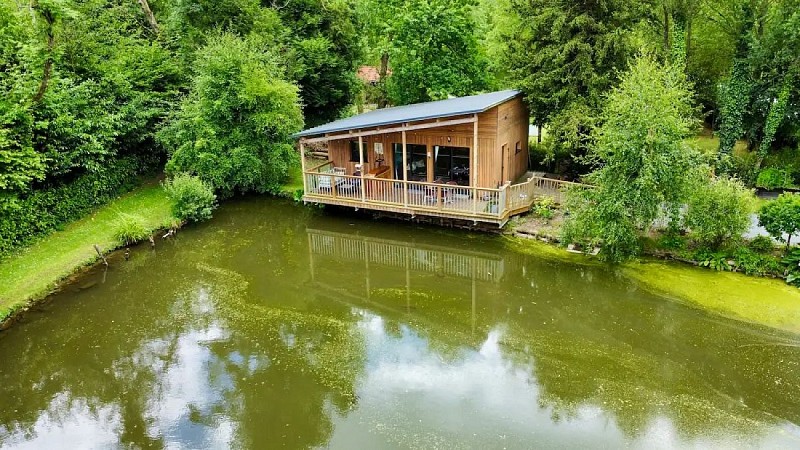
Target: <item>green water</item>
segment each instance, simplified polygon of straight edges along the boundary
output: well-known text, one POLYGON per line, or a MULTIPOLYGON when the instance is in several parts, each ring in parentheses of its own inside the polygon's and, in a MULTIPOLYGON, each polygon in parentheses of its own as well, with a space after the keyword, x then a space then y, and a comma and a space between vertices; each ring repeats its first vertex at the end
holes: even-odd
POLYGON ((129 262, 115 255, 107 272, 99 268, 74 282, 0 335, 0 447, 17 448, 481 448, 613 448, 736 447, 800 448, 800 337, 709 315, 643 291, 635 283, 600 265, 583 265, 510 251, 499 238, 324 214, 276 200, 250 199, 226 204, 211 222, 182 231, 175 239, 133 249, 129 262))

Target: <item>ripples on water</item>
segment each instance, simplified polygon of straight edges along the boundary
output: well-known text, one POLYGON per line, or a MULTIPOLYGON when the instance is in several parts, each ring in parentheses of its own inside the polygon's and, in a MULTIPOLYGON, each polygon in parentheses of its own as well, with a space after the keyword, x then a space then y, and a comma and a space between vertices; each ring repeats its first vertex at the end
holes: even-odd
POLYGON ((155 254, 145 247, 135 249, 131 261, 116 260, 108 271, 87 274, 0 336, 0 448, 106 448, 111 447, 246 448, 542 448, 800 447, 800 354, 797 336, 717 318, 649 294, 607 268, 518 254, 491 237, 324 215, 279 201, 250 199, 227 204, 213 221, 182 232, 176 240, 160 243, 155 254))

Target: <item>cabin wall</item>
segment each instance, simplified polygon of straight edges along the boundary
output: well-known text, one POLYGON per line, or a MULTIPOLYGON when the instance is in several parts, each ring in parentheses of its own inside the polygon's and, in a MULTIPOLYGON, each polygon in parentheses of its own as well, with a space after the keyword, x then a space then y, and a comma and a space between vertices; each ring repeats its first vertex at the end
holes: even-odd
POLYGON ((498 129, 497 133, 498 139, 498 159, 502 164, 502 183, 509 181, 513 183, 526 173, 528 166, 528 147, 529 113, 526 105, 521 97, 517 97, 498 106, 498 129), (517 152, 517 143, 520 147, 517 152))
MULTIPOLYGON (((470 148, 471 163, 471 173, 475 167, 472 158, 472 146, 474 131, 472 123, 412 131, 406 133, 406 144, 419 144, 427 146, 427 159, 428 181, 434 181, 434 145, 470 148)), ((499 167, 490 155, 496 143, 497 123, 497 110, 493 109, 479 115, 478 120, 479 145, 478 176, 479 187, 496 187, 500 177, 499 167)), ((389 166, 392 174, 394 174, 394 166, 393 143, 402 144, 402 132, 366 136, 361 139, 366 145, 365 157, 367 161, 365 171, 377 167, 374 143, 381 143, 384 151, 383 165, 389 166)), ((358 141, 356 137, 349 139, 336 139, 328 142, 329 160, 333 161, 336 167, 344 167, 348 174, 354 174, 357 161, 350 161, 350 141, 358 141)), ((417 124, 425 122, 414 122, 417 124)))

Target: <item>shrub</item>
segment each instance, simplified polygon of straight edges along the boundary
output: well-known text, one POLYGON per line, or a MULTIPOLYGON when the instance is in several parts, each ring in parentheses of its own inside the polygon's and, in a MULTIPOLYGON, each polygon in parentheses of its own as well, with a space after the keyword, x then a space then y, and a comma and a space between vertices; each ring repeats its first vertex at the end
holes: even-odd
POLYGON ((548 196, 543 196, 536 200, 533 204, 531 208, 532 213, 539 217, 546 219, 550 219, 554 216, 555 206, 555 202, 553 198, 548 196))
POLYGON ((786 187, 788 187, 792 184, 790 173, 785 170, 773 168, 768 168, 761 171, 758 175, 756 183, 757 187, 769 190, 786 187))
POLYGON ((757 275, 762 276, 773 273, 774 274, 780 273, 780 266, 777 260, 770 255, 760 254, 747 248, 739 248, 734 253, 734 258, 737 269, 742 272, 749 275, 757 275))
POLYGON ((785 193, 779 196, 776 200, 768 202, 762 206, 759 212, 759 225, 763 226, 771 236, 777 240, 783 240, 784 234, 788 236, 786 240, 787 249, 791 242, 792 235, 800 231, 800 195, 785 193))
POLYGON ((753 194, 739 180, 732 178, 715 178, 694 190, 689 200, 688 208, 685 218, 686 224, 695 239, 713 249, 718 249, 724 244, 732 240, 738 240, 750 225, 750 214, 753 208, 753 194))
POLYGON ((767 253, 772 251, 775 247, 773 241, 770 237, 759 235, 754 238, 749 242, 748 247, 753 251, 760 253, 767 253))
POLYGON ((126 245, 130 245, 144 240, 151 235, 150 234, 144 225, 144 221, 140 216, 131 214, 120 213, 116 219, 114 235, 116 239, 122 242, 126 245))
POLYGON ((35 190, 24 195, 0 195, 0 255, 4 255, 14 249, 30 242, 37 237, 42 236, 57 229, 68 222, 82 217, 94 208, 108 202, 120 194, 134 187, 137 181, 136 176, 150 168, 134 158, 120 158, 114 160, 101 170, 83 175, 66 184, 58 184, 35 190))
POLYGON ((174 216, 180 220, 185 220, 197 222, 212 218, 212 212, 216 207, 216 197, 210 184, 203 181, 198 177, 184 173, 180 173, 170 180, 166 181, 163 186, 168 196, 173 201, 172 211, 174 216))

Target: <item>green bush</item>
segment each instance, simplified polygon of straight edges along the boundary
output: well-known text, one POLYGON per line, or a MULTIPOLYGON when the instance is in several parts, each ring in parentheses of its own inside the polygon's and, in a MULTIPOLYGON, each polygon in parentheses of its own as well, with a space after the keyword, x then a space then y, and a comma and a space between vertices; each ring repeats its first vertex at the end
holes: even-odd
POLYGON ((81 176, 66 184, 55 185, 33 191, 24 196, 0 195, 0 256, 8 254, 12 250, 28 243, 35 239, 59 228, 70 221, 78 219, 97 207, 108 202, 120 194, 129 190, 135 186, 137 181, 136 176, 148 167, 143 167, 140 162, 133 158, 121 158, 114 161, 101 170, 81 176))
POLYGON ((555 210, 555 202, 553 198, 548 196, 543 196, 536 200, 533 204, 531 208, 532 213, 537 216, 545 219, 549 219, 553 218, 555 210))
POLYGON ((150 234, 144 224, 144 220, 140 216, 132 214, 120 213, 115 223, 115 229, 114 234, 115 238, 126 245, 130 245, 144 240, 150 236, 150 234))
POLYGON ((695 189, 690 197, 685 221, 693 237, 703 245, 708 246, 712 249, 719 249, 726 243, 733 240, 738 240, 750 225, 750 214, 753 208, 753 194, 739 180, 731 178, 716 178, 695 189))
POLYGON ((184 173, 180 173, 173 178, 164 182, 164 188, 168 196, 173 203, 172 210, 175 217, 180 220, 185 220, 197 222, 212 218, 212 211, 217 207, 216 196, 211 185, 203 181, 198 177, 184 173))
POLYGON ((761 254, 747 248, 739 248, 734 253, 734 259, 737 270, 749 275, 755 275, 762 276, 770 274, 776 274, 780 273, 780 265, 776 259, 770 255, 761 254))
POLYGON ((800 232, 800 195, 789 193, 783 193, 776 200, 768 202, 762 206, 759 212, 759 225, 763 226, 771 236, 777 240, 783 240, 783 234, 788 235, 786 242, 787 248, 790 244, 792 235, 800 232))
POLYGON ((754 238, 748 243, 748 247, 753 251, 760 253, 768 253, 774 250, 775 246, 772 239, 770 237, 759 235, 754 238))
POLYGON ((770 168, 765 168, 758 175, 756 186, 763 189, 771 190, 780 188, 789 187, 792 185, 791 174, 787 171, 782 169, 770 168))

